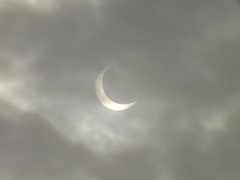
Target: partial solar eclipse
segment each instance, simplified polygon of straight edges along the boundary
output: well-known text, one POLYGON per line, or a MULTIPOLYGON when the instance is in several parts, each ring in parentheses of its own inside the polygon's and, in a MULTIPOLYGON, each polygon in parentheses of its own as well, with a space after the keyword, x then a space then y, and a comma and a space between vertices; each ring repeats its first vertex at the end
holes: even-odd
POLYGON ((113 101, 107 96, 104 90, 103 84, 103 80, 105 72, 106 72, 109 67, 108 65, 102 72, 101 71, 96 80, 95 88, 97 96, 102 105, 111 110, 119 111, 126 110, 132 107, 136 102, 137 101, 131 102, 133 103, 124 104, 120 104, 113 101))

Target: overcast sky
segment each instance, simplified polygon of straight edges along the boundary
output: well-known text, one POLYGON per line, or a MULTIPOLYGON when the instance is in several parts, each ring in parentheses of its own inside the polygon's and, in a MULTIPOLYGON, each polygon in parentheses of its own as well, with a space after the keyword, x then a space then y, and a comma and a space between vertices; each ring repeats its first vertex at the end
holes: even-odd
POLYGON ((0 180, 239 180, 240 176, 240 31, 240 4, 235 0, 66 0, 0 0, 0 180), (104 85, 107 95, 118 103, 127 103, 138 100, 133 107, 125 111, 111 111, 100 104, 95 93, 95 82, 98 75, 107 65, 111 65, 104 77, 104 85))

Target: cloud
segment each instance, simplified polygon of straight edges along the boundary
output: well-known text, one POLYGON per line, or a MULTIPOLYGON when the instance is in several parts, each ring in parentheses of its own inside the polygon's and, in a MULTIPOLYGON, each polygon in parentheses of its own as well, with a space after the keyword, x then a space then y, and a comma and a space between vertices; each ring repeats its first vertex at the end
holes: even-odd
POLYGON ((228 179, 237 180, 239 176, 239 133, 238 129, 239 109, 239 48, 240 39, 239 8, 236 2, 220 0, 196 1, 184 0, 180 2, 175 0, 147 1, 108 1, 83 1, 72 0, 67 2, 63 1, 0 1, 0 137, 0 178, 5 179, 87 179, 91 180, 130 179, 170 179, 177 180, 228 179), (107 94, 117 102, 126 103, 137 100, 137 104, 127 111, 113 112, 101 106, 96 97, 94 87, 97 76, 107 65, 111 65, 104 78, 104 86, 107 94))
POLYGON ((0 129, 1 136, 0 140, 1 144, 1 161, 0 165, 1 169, 1 175, 6 176, 6 179, 34 179, 32 178, 41 179, 41 178, 48 179, 48 178, 55 179, 73 178, 79 174, 84 173, 86 168, 98 163, 98 161, 95 153, 79 143, 77 144, 72 143, 67 140, 39 115, 34 113, 24 113, 8 104, 4 102, 1 102, 1 109, 4 108, 12 112, 12 116, 1 116, 1 131, 0 129), (23 121, 14 122, 15 118, 23 121))

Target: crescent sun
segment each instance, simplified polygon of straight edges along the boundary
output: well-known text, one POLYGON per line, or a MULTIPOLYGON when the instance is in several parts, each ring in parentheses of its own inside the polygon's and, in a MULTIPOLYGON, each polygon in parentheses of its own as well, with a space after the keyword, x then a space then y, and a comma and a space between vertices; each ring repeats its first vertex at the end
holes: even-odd
POLYGON ((120 111, 128 109, 132 107, 136 102, 137 101, 131 102, 133 103, 124 104, 120 104, 113 101, 107 96, 104 90, 103 83, 103 81, 104 75, 109 67, 108 65, 102 72, 101 71, 96 80, 95 88, 97 96, 102 105, 111 110, 120 111))

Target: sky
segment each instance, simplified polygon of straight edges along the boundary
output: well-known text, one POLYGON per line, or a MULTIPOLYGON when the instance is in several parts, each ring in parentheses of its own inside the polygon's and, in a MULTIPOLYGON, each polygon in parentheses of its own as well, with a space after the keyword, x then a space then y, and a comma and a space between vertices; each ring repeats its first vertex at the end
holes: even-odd
POLYGON ((0 0, 0 180, 155 180, 239 180, 240 176, 240 110, 240 48, 240 4, 235 0, 147 0, 25 0, 0 0), (104 87, 107 95, 113 100, 119 103, 137 102, 134 106, 124 111, 113 111, 105 107, 98 101, 95 91, 95 82, 99 73, 109 65, 104 77, 104 87))

